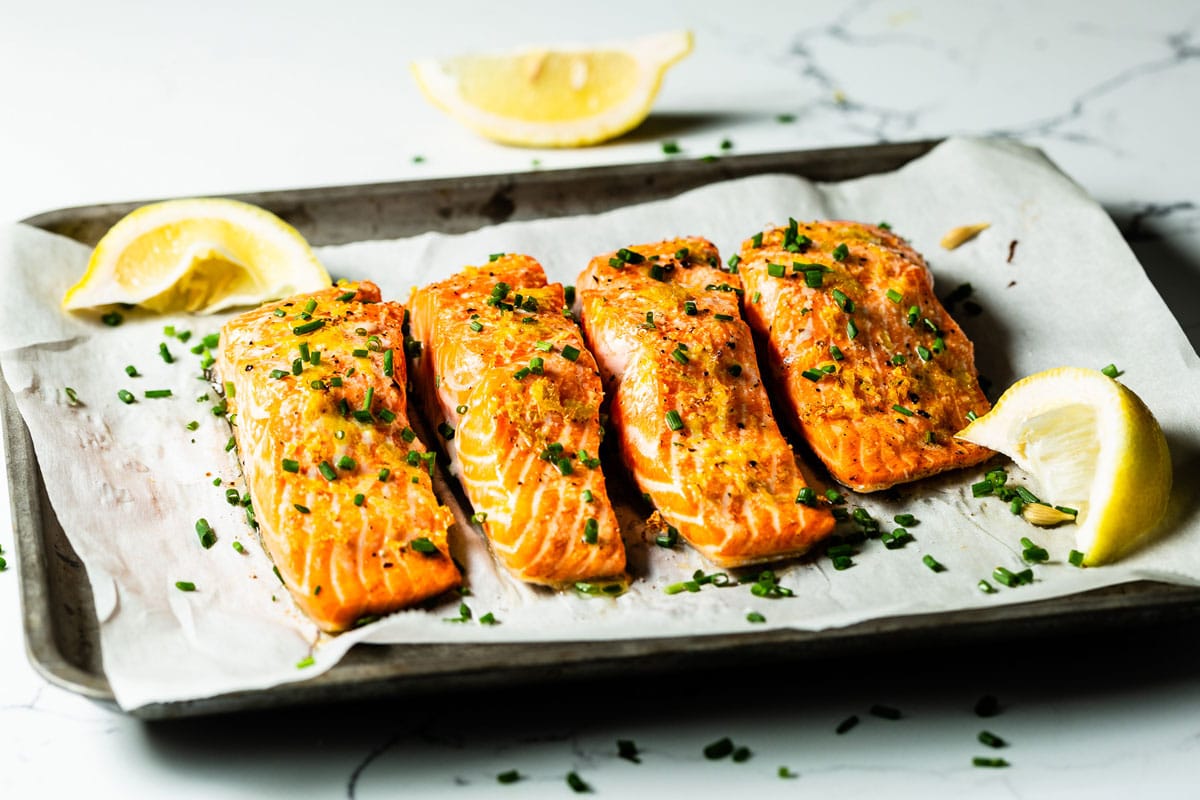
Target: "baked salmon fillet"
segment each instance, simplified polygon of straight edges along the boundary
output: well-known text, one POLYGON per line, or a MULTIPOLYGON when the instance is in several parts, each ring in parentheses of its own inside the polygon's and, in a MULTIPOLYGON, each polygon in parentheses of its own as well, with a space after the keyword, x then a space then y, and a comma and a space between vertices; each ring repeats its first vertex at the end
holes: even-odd
POLYGON ((285 584, 302 610, 327 632, 343 631, 363 618, 386 614, 459 585, 462 577, 449 554, 447 536, 454 517, 435 497, 431 482, 432 458, 408 425, 402 331, 404 306, 381 302, 377 286, 364 282, 302 295, 266 305, 230 320, 222 329, 217 361, 244 475, 264 545, 285 584))
POLYGON ((429 412, 437 415, 438 431, 496 558, 513 576, 530 583, 556 585, 624 574, 625 549, 599 460, 602 389, 594 359, 584 346, 579 328, 566 311, 563 286, 547 283, 544 270, 535 259, 522 255, 500 255, 484 266, 468 267, 451 278, 414 290, 411 301, 411 335, 421 346, 414 377, 429 412))
POLYGON ((704 239, 688 238, 628 248, 593 259, 578 281, 584 331, 600 366, 623 461, 664 520, 710 561, 727 568, 800 554, 831 532, 835 521, 803 478, 792 450, 778 428, 759 373, 751 331, 739 315, 740 276, 719 270, 717 249, 704 239))
POLYGON ((972 413, 982 415, 991 407, 979 385, 972 344, 934 295, 932 276, 922 257, 901 238, 882 228, 846 221, 792 222, 787 226, 767 230, 743 242, 737 267, 743 280, 745 317, 766 349, 767 360, 794 424, 836 480, 858 492, 876 491, 952 469, 981 463, 993 454, 989 450, 954 438, 972 413))

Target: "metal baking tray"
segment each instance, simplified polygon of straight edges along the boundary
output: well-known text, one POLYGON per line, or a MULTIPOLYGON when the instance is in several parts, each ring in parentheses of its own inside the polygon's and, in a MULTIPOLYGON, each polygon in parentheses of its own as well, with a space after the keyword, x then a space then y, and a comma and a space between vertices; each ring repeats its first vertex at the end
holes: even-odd
MULTIPOLYGON (((1140 582, 1047 601, 988 609, 886 618, 837 629, 810 632, 786 630, 622 641, 502 644, 361 645, 327 673, 301 683, 139 708, 133 715, 150 720, 252 709, 504 685, 645 674, 785 658, 809 659, 891 649, 945 645, 1155 623, 1200 616, 1200 589, 1140 582)), ((919 142, 728 157, 717 160, 665 160, 654 163, 556 171, 252 193, 233 196, 272 210, 297 228, 314 245, 402 237, 427 231, 464 232, 498 222, 591 213, 669 196, 716 181, 764 173, 789 173, 828 182, 894 170, 934 148, 936 141, 919 142)), ((28 655, 34 667, 51 683, 115 708, 114 698, 102 668, 98 628, 87 573, 64 534, 47 497, 29 435, 5 384, 0 380, 0 399, 28 655)), ((23 222, 93 245, 118 219, 142 203, 119 203, 50 211, 23 222)))

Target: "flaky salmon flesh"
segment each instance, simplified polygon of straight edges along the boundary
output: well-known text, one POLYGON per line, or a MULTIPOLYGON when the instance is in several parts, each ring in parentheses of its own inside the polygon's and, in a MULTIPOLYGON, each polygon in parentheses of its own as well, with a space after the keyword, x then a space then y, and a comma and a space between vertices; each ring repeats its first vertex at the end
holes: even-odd
POLYGON ((224 385, 239 456, 263 544, 299 607, 325 631, 343 631, 364 618, 390 613, 460 585, 461 576, 450 556, 447 538, 454 517, 434 496, 431 482, 432 458, 409 425, 405 391, 406 377, 402 335, 403 305, 381 302, 377 286, 367 282, 337 287, 268 304, 231 320, 222 328, 217 364, 224 385))
POLYGON ((751 331, 740 316, 738 298, 742 288, 738 275, 721 271, 715 246, 701 238, 686 238, 627 248, 595 258, 577 280, 584 331, 600 367, 623 462, 664 520, 704 556, 719 566, 732 567, 801 554, 832 532, 835 520, 802 475, 792 450, 777 426, 758 368, 751 331))
POLYGON ((602 387, 594 359, 584 345, 578 326, 565 310, 563 286, 547 283, 542 265, 526 255, 502 255, 484 266, 470 267, 447 279, 415 290, 411 302, 411 336, 422 345, 414 380, 456 466, 461 482, 497 560, 513 575, 526 582, 552 585, 623 576, 626 552, 600 464, 602 387))
POLYGON ((899 237, 882 228, 846 221, 792 222, 788 226, 769 229, 743 242, 737 267, 743 280, 745 317, 763 345, 773 379, 786 402, 791 421, 836 480, 857 491, 876 491, 952 469, 981 463, 992 455, 990 450, 953 438, 969 422, 968 413, 982 415, 991 407, 980 387, 971 343, 934 295, 932 276, 923 259, 899 237))

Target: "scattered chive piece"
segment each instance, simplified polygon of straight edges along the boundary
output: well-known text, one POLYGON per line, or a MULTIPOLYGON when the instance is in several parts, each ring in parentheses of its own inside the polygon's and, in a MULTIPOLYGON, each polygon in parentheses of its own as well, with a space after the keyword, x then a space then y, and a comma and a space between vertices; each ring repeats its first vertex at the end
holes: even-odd
POLYGON ((401 432, 401 436, 405 442, 410 443, 415 440, 416 436, 415 432, 409 427, 405 427, 401 432))
POLYGON ((352 350, 352 355, 357 358, 364 358, 369 356, 369 350, 360 348, 352 350))
POLYGON ((564 289, 564 297, 565 303, 569 306, 573 305, 575 300, 576 291, 574 285, 567 285, 563 287, 564 289))
POLYGON ((688 364, 690 360, 686 353, 680 348, 678 347, 670 353, 673 359, 682 365, 688 364))
POLYGON ((902 354, 897 353, 890 358, 890 363, 895 366, 905 365, 906 361, 906 357, 902 354))
POLYGON ((477 320, 472 319, 469 324, 469 327, 472 331, 477 333, 483 331, 483 325, 477 320))
POLYGON ((246 550, 240 541, 234 540, 232 543, 232 548, 240 554, 245 554, 246 550))
POLYGON ((140 376, 136 367, 132 365, 126 365, 125 370, 126 374, 130 377, 140 377, 140 376))
POLYGON ((302 659, 296 663, 296 669, 304 669, 313 666, 315 663, 314 657, 310 655, 302 659))
POLYGON ((755 291, 752 296, 752 303, 757 305, 760 301, 761 297, 761 292, 755 291))
POLYGON ((67 396, 69 404, 73 406, 81 404, 80 403, 75 389, 71 387, 65 387, 64 391, 67 396))
POLYGON ((410 542, 410 546, 415 551, 427 555, 438 553, 438 549, 434 543, 426 537, 418 537, 410 542))
POLYGON ((860 721, 858 715, 851 715, 845 719, 836 727, 835 732, 838 736, 846 733, 850 730, 857 726, 860 721))
POLYGON ((904 298, 900 293, 893 289, 888 289, 886 293, 887 298, 892 302, 896 304, 900 304, 904 298))
POLYGON ((981 592, 988 594, 996 593, 997 590, 986 580, 981 579, 978 583, 977 586, 981 592))
POLYGON ((135 402, 135 398, 133 394, 126 390, 122 389, 118 391, 118 396, 121 401, 126 404, 131 404, 135 402))
POLYGON ((823 285, 823 272, 820 270, 812 269, 805 271, 805 283, 808 288, 821 288, 823 285))
POLYGON ((914 416, 914 412, 911 410, 903 406, 895 403, 892 407, 892 411, 893 410, 905 416, 910 417, 914 416))
POLYGON ((846 329, 848 338, 853 339, 857 337, 859 331, 853 319, 847 321, 846 329))
POLYGON ((584 527, 583 540, 588 544, 596 544, 598 540, 598 521, 594 518, 588 518, 584 527))
POLYGON ((977 738, 980 743, 993 748, 1001 748, 1007 746, 1007 742, 1001 738, 988 731, 984 730, 978 734, 977 738))
POLYGON ((732 754, 732 761, 735 763, 743 763, 751 759, 752 753, 748 747, 742 746, 736 748, 732 754))
MULTIPOLYGON (((576 793, 588 793, 592 791, 591 787, 575 772, 571 771, 566 776, 565 780, 569 787, 576 793)), ((663 147, 665 153, 678 152, 678 148, 672 143, 665 143, 663 147), (667 150, 667 144, 674 146, 674 150, 667 150)))
POLYGON ((495 262, 502 257, 506 255, 504 252, 495 253, 489 254, 489 263, 495 262))
POLYGON ((817 502, 815 490, 810 487, 802 487, 799 491, 795 500, 795 504, 800 504, 812 507, 816 506, 817 502))
POLYGON ((307 514, 312 513, 308 507, 298 503, 294 503, 293 506, 299 513, 303 514, 307 514))
POLYGON ((787 766, 780 766, 777 772, 777 776, 782 779, 793 779, 799 777, 798 773, 792 772, 787 766))
POLYGON ((681 149, 676 141, 664 141, 661 145, 662 152, 666 155, 675 155, 680 153, 681 149))
POLYGON ((324 327, 327 322, 323 319, 316 319, 296 326, 292 329, 294 335, 302 335, 314 332, 324 327))
POLYGON ((703 753, 706 759, 713 760, 718 760, 731 755, 734 750, 734 745, 732 741, 728 736, 704 746, 703 753))
POLYGON ((350 301, 354 299, 356 295, 356 291, 348 291, 335 298, 340 302, 346 302, 350 301))
POLYGON ((496 777, 497 781, 502 784, 510 784, 515 783, 521 779, 521 775, 517 770, 513 769, 500 773, 496 777))
POLYGON ((814 369, 807 369, 802 372, 802 376, 811 381, 816 382, 820 380, 824 375, 825 373, 820 370, 814 369))
POLYGON ((493 612, 488 612, 479 617, 479 623, 483 625, 494 625, 499 624, 499 620, 496 619, 493 612))
POLYGON ((332 482, 337 479, 337 475, 332 465, 327 461, 324 460, 319 463, 318 468, 323 477, 328 481, 332 482))
POLYGON ((553 349, 553 345, 549 342, 539 340, 534 343, 534 348, 542 352, 549 352, 553 349))
POLYGON ((849 253, 848 247, 844 243, 840 243, 832 252, 832 256, 835 261, 842 262, 848 257, 849 253))
POLYGON ((1069 554, 1068 559, 1069 563, 1077 567, 1082 567, 1083 565, 1084 553, 1080 551, 1072 549, 1069 554))
POLYGON ((390 377, 394 376, 394 350, 391 347, 384 352, 383 365, 384 375, 390 377))
POLYGON ((897 708, 879 704, 875 704, 869 710, 872 715, 883 719, 892 720, 897 720, 901 718, 901 713, 897 708))
POLYGON ((945 571, 946 567, 936 560, 932 555, 926 554, 922 559, 923 563, 933 571, 936 572, 940 572, 945 571))
POLYGON ((202 546, 206 549, 211 548, 216 541, 216 535, 208 522, 205 518, 199 518, 195 524, 195 530, 202 546))
POLYGON ((234 436, 230 436, 224 448, 225 452, 229 452, 233 450, 236 446, 236 440, 234 436))
POLYGON ((355 460, 346 455, 342 455, 337 462, 338 467, 344 470, 351 470, 355 468, 356 464, 355 460))
POLYGON ((1118 369, 1114 364, 1110 363, 1101 369, 1101 372, 1108 377, 1114 379, 1123 373, 1123 371, 1118 369))
POLYGON ((918 520, 911 514, 899 514, 894 517, 894 521, 899 525, 907 527, 917 524, 918 520))
POLYGON ((362 506, 365 501, 365 495, 359 493, 354 496, 353 501, 355 506, 362 506))
POLYGON ((170 364, 174 362, 174 357, 168 349, 166 343, 160 343, 159 348, 159 353, 165 363, 170 364))
POLYGON ((678 530, 673 526, 668 525, 665 533, 657 535, 655 541, 658 546, 666 548, 672 548, 677 544, 679 536, 678 530))
POLYGON ((560 354, 569 361, 574 362, 578 359, 581 354, 580 350, 570 345, 564 345, 560 354))
POLYGON ((747 621, 753 623, 764 623, 767 621, 764 615, 756 611, 752 611, 746 614, 747 621))
POLYGON ((650 278, 659 281, 665 281, 665 273, 664 268, 656 264, 650 266, 648 273, 650 278))
POLYGON ((286 312, 281 308, 276 308, 273 313, 275 317, 282 317, 286 315, 286 312))
POLYGON ((783 264, 772 263, 768 263, 768 273, 771 277, 782 278, 786 275, 786 269, 783 264))
POLYGON ((313 298, 309 298, 306 303, 304 307, 304 313, 311 314, 314 312, 317 307, 317 301, 313 298))
POLYGON ((118 312, 114 311, 103 314, 101 320, 106 326, 115 327, 121 325, 125 318, 118 312))
POLYGON ((1011 766, 1005 759, 999 758, 973 757, 972 762, 973 766, 991 768, 1001 768, 1011 766))
POLYGON ((617 739, 618 756, 633 763, 641 763, 638 750, 636 744, 631 740, 617 739))
POLYGON ((984 480, 971 485, 972 493, 974 497, 983 497, 993 494, 995 487, 990 481, 984 480))
POLYGON ((837 556, 832 559, 832 564, 837 571, 842 571, 853 566, 852 558, 848 556, 837 556))
POLYGON ((185 427, 190 431, 194 431, 198 429, 199 425, 198 421, 193 420, 188 423, 185 427))
POLYGON ((444 421, 438 425, 437 431, 444 439, 449 440, 453 438, 455 434, 455 429, 444 421))
POLYGON ((684 424, 680 415, 675 409, 667 412, 665 419, 668 427, 671 431, 678 431, 684 428, 684 424))
POLYGON ((174 586, 179 590, 185 592, 192 592, 196 590, 196 587, 194 583, 189 581, 177 581, 174 586))
POLYGON ((144 392, 144 396, 149 399, 154 399, 167 398, 172 396, 172 390, 168 389, 161 389, 157 390, 148 390, 144 392))
POLYGON ((761 248, 762 246, 763 232, 758 232, 751 238, 752 246, 755 248, 761 248))
POLYGON ((830 344, 829 351, 832 358, 839 361, 844 359, 844 353, 836 345, 830 344))
POLYGON ((378 474, 378 482, 386 482, 390 474, 390 470, 387 468, 382 468, 378 474))

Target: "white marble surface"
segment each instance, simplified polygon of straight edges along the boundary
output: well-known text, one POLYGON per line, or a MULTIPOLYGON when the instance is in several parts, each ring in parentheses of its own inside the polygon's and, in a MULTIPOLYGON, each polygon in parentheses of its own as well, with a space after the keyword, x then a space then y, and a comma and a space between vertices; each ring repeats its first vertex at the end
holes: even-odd
MULTIPOLYGON (((114 200, 519 170, 661 159, 660 141, 674 138, 690 156, 713 153, 724 137, 741 153, 977 133, 1015 136, 1043 148, 1112 212, 1195 345, 1200 339, 1200 168, 1193 149, 1200 112, 1200 7, 1193 2, 640 3, 615 0, 581 9, 567 4, 397 3, 34 3, 0 0, 0 220, 15 220, 49 208, 114 200), (481 142, 423 103, 404 66, 415 57, 522 41, 595 40, 685 26, 696 31, 697 49, 669 75, 652 118, 639 130, 612 144, 579 151, 526 151, 481 142)), ((679 796, 743 795, 753 792, 846 797, 1180 797, 1192 795, 1200 770, 1200 625, 1007 646, 961 643, 920 654, 893 647, 852 659, 653 679, 637 684, 613 682, 146 726, 47 685, 24 660, 11 522, 0 514, 0 540, 10 564, 0 581, 0 797, 390 797, 567 796, 563 775, 574 768, 600 795, 621 796, 642 788, 679 796), (725 735, 754 751, 746 763, 707 762, 700 749, 725 735), (985 692, 1001 697, 1002 715, 981 721, 970 709, 985 692), (615 758, 617 738, 634 739, 645 754, 640 766, 615 758), (1003 755, 1013 766, 998 771, 971 767, 972 755, 1003 755), (973 738, 984 727, 1012 743, 994 754, 973 738), (866 713, 877 702, 902 709, 902 720, 884 721, 866 713), (528 779, 510 788, 496 784, 495 774, 515 767, 528 779), (852 712, 864 722, 841 737, 832 729, 852 712), (800 776, 779 779, 781 764, 800 776)))

